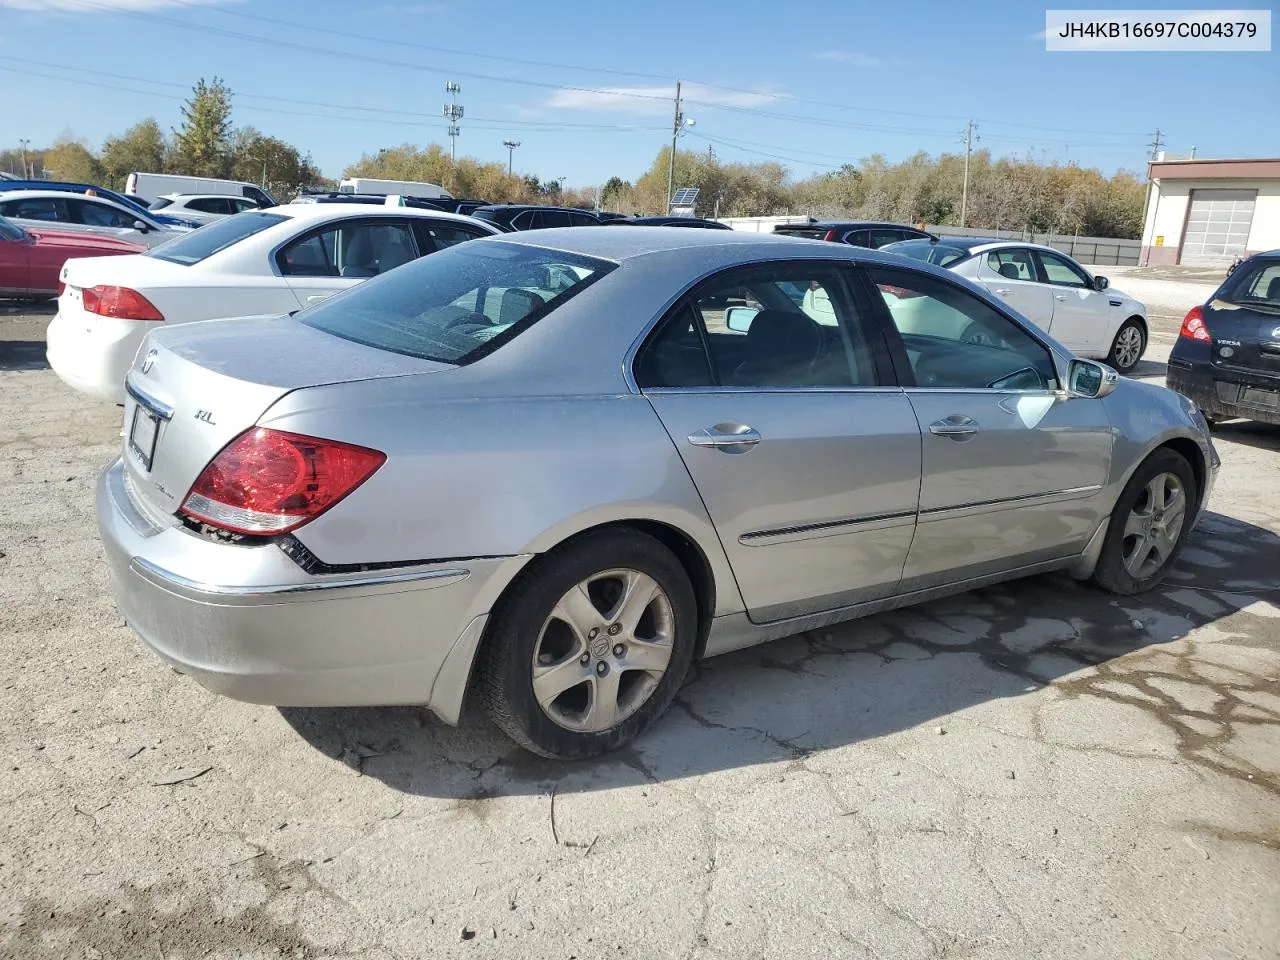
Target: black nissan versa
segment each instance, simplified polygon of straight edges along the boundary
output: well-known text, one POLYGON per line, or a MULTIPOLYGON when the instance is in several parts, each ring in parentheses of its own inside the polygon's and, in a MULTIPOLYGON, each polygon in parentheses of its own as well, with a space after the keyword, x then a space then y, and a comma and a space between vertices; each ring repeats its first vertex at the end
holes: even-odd
POLYGON ((1243 418, 1280 425, 1280 249, 1254 255, 1234 269, 1206 304, 1192 308, 1185 318, 1168 362, 1167 385, 1191 399, 1211 422, 1218 419, 1243 418))

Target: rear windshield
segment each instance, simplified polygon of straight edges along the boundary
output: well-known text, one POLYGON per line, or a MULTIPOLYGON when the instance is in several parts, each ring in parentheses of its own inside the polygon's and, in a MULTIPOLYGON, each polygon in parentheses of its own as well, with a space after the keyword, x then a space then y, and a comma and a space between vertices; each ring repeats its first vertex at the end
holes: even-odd
POLYGON ((353 342, 419 358, 463 365, 491 353, 616 266, 610 262, 517 244, 481 241, 451 247, 400 267, 300 313, 297 317, 307 325, 353 342))
POLYGON ((804 228, 783 227, 774 229, 776 233, 803 238, 816 239, 822 239, 828 233, 828 228, 804 228))
POLYGON ((160 210, 170 205, 174 202, 172 199, 165 197, 160 197, 151 202, 149 209, 154 210, 160 210))
POLYGON ((145 255, 184 265, 194 265, 246 238, 262 231, 289 218, 284 215, 250 211, 231 216, 174 238, 151 249, 145 255))
POLYGON ((892 253, 944 267, 969 257, 968 249, 948 245, 944 242, 936 242, 925 239, 917 239, 896 242, 879 247, 881 252, 892 253))
POLYGON ((1234 271, 1225 285, 1219 298, 1233 303, 1252 306, 1264 306, 1270 309, 1280 309, 1280 260, 1258 260, 1251 263, 1245 263, 1234 271))

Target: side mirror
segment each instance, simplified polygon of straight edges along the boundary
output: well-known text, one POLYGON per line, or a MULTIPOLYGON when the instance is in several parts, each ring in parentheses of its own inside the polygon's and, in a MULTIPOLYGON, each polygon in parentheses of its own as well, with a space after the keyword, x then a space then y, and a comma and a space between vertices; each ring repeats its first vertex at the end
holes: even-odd
POLYGON ((1068 396, 1080 398, 1101 398, 1113 393, 1119 378, 1117 372, 1104 364, 1089 360, 1073 358, 1068 366, 1068 396))
POLYGON ((133 221, 133 229, 134 229, 142 233, 148 232, 150 228, 144 221, 138 220, 133 221))
POLYGON ((757 308, 746 306, 732 306, 727 309, 725 315, 725 324, 729 330, 739 333, 747 333, 755 316, 760 312, 757 308))
POLYGON ((1096 276, 1094 279, 1094 289, 1098 291, 1105 291, 1109 286, 1109 279, 1104 276, 1096 276))

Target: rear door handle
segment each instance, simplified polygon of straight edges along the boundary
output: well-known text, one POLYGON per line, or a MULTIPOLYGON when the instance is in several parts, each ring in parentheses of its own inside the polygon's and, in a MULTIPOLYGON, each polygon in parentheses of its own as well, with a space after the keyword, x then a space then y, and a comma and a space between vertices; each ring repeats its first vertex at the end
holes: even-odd
POLYGON ((1064 302, 1068 300, 1068 297, 1065 295, 1055 295, 1055 298, 1057 301, 1064 302))
POLYGON ((687 439, 690 444, 699 447, 721 449, 729 453, 740 453, 748 451, 762 440, 758 431, 748 425, 725 423, 720 423, 689 435, 687 439))
POLYGON ((994 292, 998 295, 1003 296, 1009 295, 1012 291, 1008 288, 1004 288, 1000 289, 996 289, 994 292))
POLYGON ((308 304, 314 304, 322 302, 332 296, 332 294, 324 294, 320 295, 311 295, 306 298, 308 304))
POLYGON ((973 418, 959 414, 954 414, 930 424, 929 431, 936 436, 946 437, 959 442, 965 441, 980 432, 980 426, 973 418))

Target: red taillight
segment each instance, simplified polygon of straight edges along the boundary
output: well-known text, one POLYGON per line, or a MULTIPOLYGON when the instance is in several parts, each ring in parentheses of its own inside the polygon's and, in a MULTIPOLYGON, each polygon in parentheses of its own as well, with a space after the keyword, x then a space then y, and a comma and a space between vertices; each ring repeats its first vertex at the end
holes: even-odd
POLYGON ((824 234, 823 239, 825 241, 832 242, 837 239, 836 232, 834 229, 830 229, 824 234))
POLYGON ((329 509, 366 480, 387 460, 384 453, 355 445, 303 436, 265 428, 252 428, 235 439, 208 464, 193 485, 180 510, 184 515, 233 532, 248 534, 278 534, 293 530, 329 509))
POLYGON ((97 285, 82 291, 83 306, 86 312, 102 316, 120 319, 164 322, 164 318, 158 309, 142 294, 132 289, 118 286, 97 285))
POLYGON ((1195 306, 1186 314, 1179 333, 1179 337, 1204 342, 1211 342, 1211 336, 1203 318, 1203 311, 1201 306, 1195 306))

